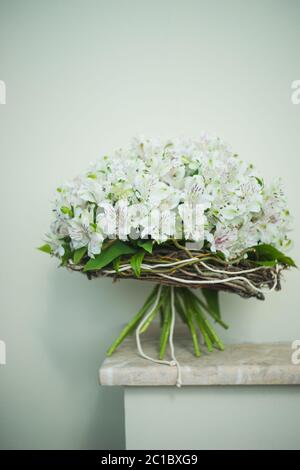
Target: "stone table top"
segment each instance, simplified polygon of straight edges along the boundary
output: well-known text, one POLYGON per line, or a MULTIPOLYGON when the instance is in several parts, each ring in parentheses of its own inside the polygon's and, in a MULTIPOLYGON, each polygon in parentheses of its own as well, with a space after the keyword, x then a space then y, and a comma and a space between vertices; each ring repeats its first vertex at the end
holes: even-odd
MULTIPOLYGON (((291 343, 280 342, 259 344, 255 343, 226 345, 225 351, 214 350, 210 354, 203 345, 202 350, 202 355, 199 359, 193 355, 191 339, 188 335, 181 334, 175 336, 175 351, 176 357, 181 366, 182 380, 183 385, 203 386, 214 385, 300 385, 300 365, 292 364, 292 352, 291 343)), ((167 365, 154 363, 139 356, 136 345, 135 336, 126 339, 111 357, 105 359, 99 371, 100 383, 107 386, 169 386, 176 384, 177 368, 167 365)), ((145 353, 154 358, 158 358, 158 343, 159 333, 152 330, 142 336, 142 343, 145 353)))

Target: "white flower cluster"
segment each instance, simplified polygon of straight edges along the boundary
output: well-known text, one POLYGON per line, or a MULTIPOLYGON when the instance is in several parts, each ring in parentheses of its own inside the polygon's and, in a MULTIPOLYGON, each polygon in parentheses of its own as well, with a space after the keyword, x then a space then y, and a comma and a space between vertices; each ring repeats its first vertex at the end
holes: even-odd
POLYGON ((269 186, 265 185, 252 166, 245 163, 223 142, 218 138, 210 138, 203 134, 199 140, 181 140, 165 141, 141 139, 134 139, 128 148, 118 150, 111 156, 104 156, 91 166, 87 172, 58 188, 54 207, 55 219, 47 236, 47 241, 55 255, 63 256, 66 241, 72 250, 87 246, 89 256, 93 257, 100 253, 103 241, 113 236, 118 224, 118 237, 124 240, 128 239, 138 231, 140 238, 150 238, 160 243, 176 236, 179 222, 183 220, 183 212, 187 206, 199 207, 203 209, 203 229, 201 233, 196 230, 188 238, 198 241, 202 236, 206 247, 213 252, 220 251, 229 259, 235 257, 244 250, 259 243, 267 243, 279 248, 286 248, 289 243, 288 235, 290 218, 280 181, 275 182, 269 186), (149 214, 161 214, 150 218, 149 214))

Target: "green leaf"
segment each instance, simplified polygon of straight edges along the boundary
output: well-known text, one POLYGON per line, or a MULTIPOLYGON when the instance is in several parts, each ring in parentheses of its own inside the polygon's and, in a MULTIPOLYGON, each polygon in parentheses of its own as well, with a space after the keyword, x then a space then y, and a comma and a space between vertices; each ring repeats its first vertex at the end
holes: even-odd
POLYGON ((271 245, 267 244, 261 244, 251 248, 248 254, 248 258, 258 262, 266 262, 264 261, 272 262, 277 262, 291 266, 296 267, 296 265, 292 258, 287 256, 271 245))
POLYGON ((113 260, 113 264, 114 270, 118 273, 119 271, 121 258, 119 255, 117 258, 113 260))
POLYGON ((74 251, 73 256, 73 260, 75 264, 78 264, 82 259, 86 253, 87 251, 87 247, 83 247, 74 251))
POLYGON ((271 261, 255 261, 255 264, 259 266, 272 267, 276 265, 277 263, 276 259, 271 261))
POLYGON ((220 311, 219 300, 218 291, 216 290, 202 288, 202 292, 205 298, 209 309, 219 318, 221 317, 220 311))
POLYGON ((68 216, 73 217, 73 213, 72 209, 66 206, 62 206, 61 208, 61 212, 66 215, 70 215, 68 216))
POLYGON ((72 257, 72 251, 70 247, 69 243, 66 242, 62 245, 64 249, 64 254, 61 258, 61 265, 64 266, 68 263, 69 259, 73 258, 72 257))
POLYGON ((103 251, 93 259, 91 259, 86 263, 84 267, 84 271, 100 270, 101 269, 109 264, 120 255, 131 254, 135 253, 135 249, 120 240, 117 240, 105 250, 103 251))
POLYGON ((138 246, 142 248, 149 253, 152 254, 153 246, 153 241, 151 240, 138 240, 137 243, 138 246))
POLYGON ((130 263, 133 270, 136 276, 136 277, 140 277, 141 271, 141 267, 143 259, 145 255, 145 251, 139 251, 131 257, 130 263))
POLYGON ((264 183, 262 179, 258 177, 255 177, 259 185, 262 187, 264 186, 264 183))
POLYGON ((130 262, 132 268, 136 276, 136 277, 140 277, 141 271, 141 266, 145 255, 145 251, 140 250, 131 257, 130 262))
POLYGON ((216 256, 223 260, 224 262, 226 259, 225 255, 221 252, 217 251, 219 252, 216 252, 216 256))
POLYGON ((39 247, 38 246, 38 250, 39 250, 45 253, 50 254, 52 253, 52 250, 49 244, 45 244, 43 245, 39 247))

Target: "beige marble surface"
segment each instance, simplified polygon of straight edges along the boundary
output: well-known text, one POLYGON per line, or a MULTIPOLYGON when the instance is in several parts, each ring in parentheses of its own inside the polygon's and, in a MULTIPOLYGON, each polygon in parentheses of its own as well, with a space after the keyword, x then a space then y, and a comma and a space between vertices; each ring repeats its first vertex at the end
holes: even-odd
MULTIPOLYGON (((175 350, 177 359, 181 366, 183 385, 203 386, 208 385, 300 385, 300 365, 294 365, 291 358, 293 350, 290 343, 236 344, 226 345, 225 351, 215 350, 209 354, 204 346, 202 346, 202 357, 196 358, 193 354, 191 340, 189 336, 179 333, 175 339, 175 350)), ((176 367, 154 363, 139 357, 136 346, 135 336, 126 339, 116 352, 109 358, 105 359, 99 371, 100 383, 107 386, 169 386, 175 384, 177 375, 176 367)), ((142 343, 145 353, 153 357, 158 358, 158 332, 154 330, 142 335, 142 343)))

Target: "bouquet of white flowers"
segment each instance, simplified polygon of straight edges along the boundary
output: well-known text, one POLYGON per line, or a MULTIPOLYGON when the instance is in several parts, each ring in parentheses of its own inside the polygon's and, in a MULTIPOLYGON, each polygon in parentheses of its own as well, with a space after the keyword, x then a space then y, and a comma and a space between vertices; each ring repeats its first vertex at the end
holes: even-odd
POLYGON ((46 243, 40 249, 60 259, 61 265, 86 274, 89 278, 104 276, 122 279, 133 278, 157 283, 144 305, 108 351, 109 356, 128 334, 136 328, 139 351, 145 357, 140 344, 140 333, 144 332, 157 315, 161 315, 160 362, 167 363, 164 358, 168 341, 171 347, 172 363, 176 363, 172 339, 176 312, 190 331, 196 356, 202 355, 197 336, 200 332, 209 352, 215 346, 223 350, 223 345, 207 316, 211 316, 214 321, 227 328, 221 318, 218 299, 218 290, 227 290, 245 297, 255 296, 263 300, 265 290, 279 289, 281 270, 296 264, 283 253, 291 243, 288 237, 291 219, 279 180, 267 186, 251 164, 245 164, 222 140, 202 135, 199 140, 172 140, 165 141, 141 139, 134 140, 128 148, 118 150, 111 156, 102 156, 83 174, 58 188, 53 210, 54 220, 46 237, 46 243), (200 288, 203 295, 198 296, 189 288, 200 288))

